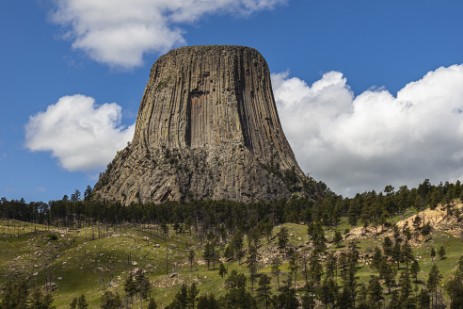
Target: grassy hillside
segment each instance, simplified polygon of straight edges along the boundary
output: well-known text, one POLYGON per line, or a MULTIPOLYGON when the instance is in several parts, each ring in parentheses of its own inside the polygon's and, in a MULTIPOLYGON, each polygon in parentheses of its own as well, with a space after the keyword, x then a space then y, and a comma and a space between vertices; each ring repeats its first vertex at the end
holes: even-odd
MULTIPOLYGON (((205 240, 198 232, 176 234, 170 227, 168 234, 163 233, 160 227, 154 225, 132 226, 96 226, 70 229, 11 221, 0 221, 0 275, 3 282, 9 278, 24 277, 30 282, 44 287, 47 277, 52 281, 50 286, 53 290, 54 304, 57 308, 66 308, 74 297, 85 294, 91 308, 98 308, 103 290, 109 289, 115 291, 124 296, 124 282, 130 272, 139 268, 145 271, 152 284, 152 295, 161 308, 171 302, 175 294, 183 283, 197 283, 200 293, 210 292, 220 295, 224 290, 224 278, 220 277, 217 268, 208 270, 203 255, 205 240), (191 249, 195 252, 194 266, 191 270, 188 258, 191 249)), ((431 247, 438 248, 443 245, 446 250, 446 258, 442 260, 436 257, 435 262, 444 276, 443 283, 449 278, 463 252, 463 243, 456 232, 447 228, 436 228, 429 238, 412 242, 414 253, 421 266, 419 277, 422 286, 433 263, 430 255, 431 247)), ((390 235, 392 229, 365 229, 361 227, 351 227, 344 217, 337 229, 345 235, 342 245, 339 249, 331 241, 334 235, 334 229, 325 229, 325 234, 328 241, 328 251, 346 250, 347 241, 358 240, 361 256, 358 273, 360 282, 367 282, 373 271, 367 258, 373 254, 375 246, 380 246, 385 236, 390 235)), ((278 249, 276 234, 284 227, 288 229, 289 242, 301 255, 312 250, 307 231, 307 225, 289 223, 274 227, 270 240, 265 237, 260 238, 258 272, 271 274, 270 262, 273 256, 284 258, 284 250, 278 249)), ((225 263, 229 273, 234 269, 249 275, 245 255, 241 262, 233 260, 225 263)), ((415 214, 411 211, 401 216, 390 219, 390 222, 397 222, 415 214)), ((300 266, 295 286, 302 286, 304 282, 300 266)), ((288 272, 288 261, 284 260, 281 271, 288 272)), ((276 288, 277 281, 274 277, 271 284, 276 288)), ((243 248, 247 251, 246 238, 243 248)), ((225 246, 219 246, 222 254, 225 246)))

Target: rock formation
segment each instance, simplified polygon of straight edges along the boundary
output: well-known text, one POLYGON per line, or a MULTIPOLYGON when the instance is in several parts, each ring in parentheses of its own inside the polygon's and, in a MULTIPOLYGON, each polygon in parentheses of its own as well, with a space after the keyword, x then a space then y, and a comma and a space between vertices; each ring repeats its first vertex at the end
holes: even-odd
POLYGON ((96 184, 94 192, 98 198, 119 201, 125 204, 172 201, 184 201, 210 199, 215 200, 232 200, 246 202, 287 198, 296 192, 301 192, 307 179, 299 167, 282 130, 272 91, 269 70, 265 60, 256 49, 238 46, 193 46, 173 50, 158 59, 152 68, 139 110, 133 141, 124 149, 120 151, 96 184))

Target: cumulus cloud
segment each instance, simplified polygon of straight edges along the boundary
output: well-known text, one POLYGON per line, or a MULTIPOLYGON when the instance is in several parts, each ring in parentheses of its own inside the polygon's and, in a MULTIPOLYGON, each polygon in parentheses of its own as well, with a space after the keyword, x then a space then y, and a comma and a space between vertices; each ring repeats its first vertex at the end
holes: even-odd
POLYGON ((59 161, 62 167, 70 171, 96 171, 107 165, 113 158, 116 152, 121 149, 132 139, 134 132, 134 126, 126 127, 121 126, 121 107, 115 103, 107 103, 96 107, 94 98, 81 95, 74 95, 60 98, 57 103, 49 106, 45 112, 41 112, 31 117, 26 127, 26 147, 32 151, 50 151, 59 161))
POLYGON ((428 178, 435 182, 462 179, 463 171, 463 65, 454 65, 449 67, 442 67, 428 73, 420 80, 407 84, 395 96, 386 90, 369 90, 355 96, 348 85, 345 77, 340 72, 331 72, 324 74, 322 78, 311 85, 296 77, 290 77, 287 72, 272 75, 273 86, 283 128, 303 170, 320 180, 324 181, 335 191, 341 194, 348 195, 373 189, 381 191, 387 183, 395 186, 406 185, 413 186, 428 178))
POLYGON ((142 64, 144 54, 151 52, 163 52, 175 46, 185 44, 184 33, 181 26, 196 21, 206 14, 236 14, 245 15, 262 10, 271 9, 288 0, 97 0, 55 0, 55 9, 52 15, 52 21, 65 27, 67 37, 73 40, 72 47, 83 51, 96 61, 117 67, 130 68, 138 66, 142 64))

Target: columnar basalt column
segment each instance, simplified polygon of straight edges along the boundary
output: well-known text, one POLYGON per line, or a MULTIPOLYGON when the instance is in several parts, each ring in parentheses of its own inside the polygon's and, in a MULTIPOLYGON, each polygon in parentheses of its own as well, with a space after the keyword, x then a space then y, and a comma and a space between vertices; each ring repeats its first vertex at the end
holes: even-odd
POLYGON ((272 91, 269 70, 265 60, 257 50, 240 46, 192 46, 173 50, 158 59, 152 68, 139 110, 133 141, 124 149, 119 152, 95 185, 95 195, 103 199, 119 201, 123 203, 142 202, 184 201, 210 199, 215 200, 232 200, 246 202, 287 198, 293 193, 302 191, 303 185, 307 178, 300 169, 282 130, 272 91))

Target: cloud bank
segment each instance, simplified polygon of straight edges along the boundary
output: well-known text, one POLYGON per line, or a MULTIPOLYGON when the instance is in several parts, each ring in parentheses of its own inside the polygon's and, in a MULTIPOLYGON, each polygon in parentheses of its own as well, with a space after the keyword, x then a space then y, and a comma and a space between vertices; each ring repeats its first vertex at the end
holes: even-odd
POLYGON ((66 30, 66 37, 73 41, 72 45, 74 49, 82 50, 94 60, 114 67, 127 68, 132 68, 142 64, 144 54, 152 52, 164 52, 175 46, 185 44, 184 31, 180 26, 195 22, 205 15, 210 14, 229 14, 248 15, 261 10, 271 9, 278 5, 284 3, 288 0, 54 0, 55 7, 52 17, 52 21, 63 26, 66 30))
POLYGON ((296 77, 290 77, 288 73, 272 74, 272 80, 281 121, 287 137, 303 170, 320 180, 325 181, 335 192, 346 195, 350 195, 372 189, 381 190, 389 183, 397 187, 401 185, 415 185, 428 178, 435 182, 462 179, 463 169, 463 64, 447 67, 442 67, 428 73, 420 80, 407 84, 395 96, 386 90, 368 90, 355 97, 345 78, 340 72, 331 72, 324 74, 322 78, 311 85, 296 77))
MULTIPOLYGON (((296 77, 290 77, 288 73, 272 74, 272 81, 280 117, 286 135, 302 168, 318 180, 324 181, 337 193, 347 195, 374 189, 380 191, 390 183, 397 188, 402 185, 414 186, 428 178, 433 182, 463 180, 463 64, 448 67, 442 67, 428 73, 420 80, 407 84, 395 96, 386 90, 369 90, 355 96, 342 73, 330 71, 311 85, 296 77)), ((63 97, 44 111, 31 117, 26 127, 26 147, 33 151, 50 151, 65 169, 72 171, 100 171, 111 161, 117 150, 122 149, 133 136, 134 125, 127 128, 120 126, 121 107, 114 103, 96 106, 93 98, 81 95, 63 97)))
POLYGON ((127 128, 120 126, 121 116, 121 107, 114 103, 107 103, 96 107, 94 98, 81 95, 74 95, 60 98, 57 103, 49 106, 45 112, 41 112, 31 117, 26 127, 26 147, 32 151, 50 151, 59 161, 62 167, 70 171, 78 171, 93 172, 101 170, 112 160, 118 150, 122 149, 132 138, 134 133, 134 125, 127 128))

